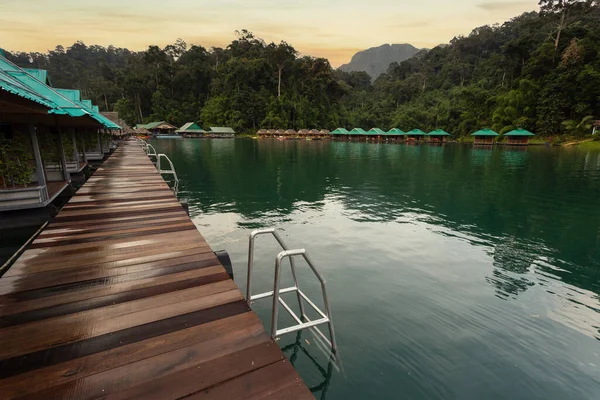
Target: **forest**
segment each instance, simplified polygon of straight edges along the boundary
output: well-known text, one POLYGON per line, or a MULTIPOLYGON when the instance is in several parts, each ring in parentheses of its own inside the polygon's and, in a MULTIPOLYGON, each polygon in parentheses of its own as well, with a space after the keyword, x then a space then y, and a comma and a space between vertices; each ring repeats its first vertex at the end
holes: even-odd
POLYGON ((47 69, 54 87, 80 89, 84 98, 90 99, 104 111, 117 111, 130 125, 162 119, 178 126, 194 120, 202 126, 231 126, 239 133, 253 133, 260 128, 362 128, 443 129, 459 138, 481 128, 488 127, 502 133, 520 126, 542 136, 590 134, 592 120, 600 118, 600 0, 541 0, 539 11, 525 13, 502 24, 476 28, 467 36, 456 36, 449 44, 422 51, 407 61, 391 64, 387 71, 374 81, 364 72, 344 72, 334 69, 326 59, 303 56, 288 42, 268 43, 246 30, 236 31, 234 40, 225 48, 190 46, 182 39, 164 47, 150 46, 144 51, 77 43, 67 48, 59 46, 47 53, 5 52, 6 57, 22 67, 47 69))

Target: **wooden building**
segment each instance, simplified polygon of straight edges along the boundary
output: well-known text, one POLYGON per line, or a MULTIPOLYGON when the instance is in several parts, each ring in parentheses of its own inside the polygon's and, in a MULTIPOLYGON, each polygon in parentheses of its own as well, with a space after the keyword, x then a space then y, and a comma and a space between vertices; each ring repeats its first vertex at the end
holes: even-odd
POLYGON ((338 128, 331 132, 330 133, 330 137, 333 139, 340 140, 344 140, 348 138, 349 132, 349 131, 344 128, 338 128))
POLYGON ((446 143, 451 136, 450 133, 440 129, 437 129, 427 134, 427 140, 432 143, 446 143))
POLYGON ((507 138, 506 145, 524 145, 524 146, 528 145, 530 138, 535 136, 534 134, 526 130, 519 128, 504 134, 503 136, 507 138))
POLYGON ((174 135, 177 129, 174 125, 164 121, 160 121, 156 122, 152 122, 147 124, 138 124, 135 128, 142 128, 146 129, 151 132, 152 135, 159 136, 174 135))
POLYGON ((310 135, 310 131, 307 129, 302 129, 298 131, 298 136, 301 137, 306 137, 310 135))
POLYGON ((70 183, 71 173, 81 171, 82 164, 87 164, 86 149, 90 141, 94 145, 98 144, 103 153, 102 143, 106 144, 104 130, 122 128, 98 113, 95 109, 80 101, 79 91, 55 89, 48 85, 49 78, 43 78, 44 70, 24 70, 6 59, 0 54, 0 134, 4 147, 3 161, 0 165, 0 211, 8 211, 44 207, 53 201, 70 183))
POLYGON ((397 141, 404 140, 406 133, 398 128, 393 128, 388 131, 387 131, 385 135, 387 140, 395 140, 397 141))
POLYGON ((209 132, 208 130, 205 135, 211 138, 225 138, 229 139, 235 137, 235 130, 230 127, 210 127, 210 128, 209 132))
POLYGON ((199 138, 203 137, 206 133, 206 131, 202 129, 199 125, 194 122, 188 122, 178 129, 175 133, 176 133, 186 138, 199 138))
POLYGON ((355 128, 351 131, 348 133, 350 140, 362 140, 366 138, 367 137, 367 133, 364 129, 360 128, 355 128))
POLYGON ((369 136, 369 139, 374 140, 380 140, 386 136, 386 132, 379 128, 372 128, 367 132, 367 136, 369 136))
POLYGON ((474 145, 492 145, 495 143, 495 139, 500 135, 496 132, 490 129, 482 129, 471 134, 474 138, 474 145))
POLYGON ((592 124, 592 135, 594 135, 599 132, 600 132, 600 120, 594 120, 592 124))
POLYGON ((405 133, 406 140, 409 142, 419 142, 424 141, 427 136, 427 134, 419 129, 414 129, 410 131, 405 133))
POLYGON ((285 131, 285 135, 289 137, 296 137, 298 133, 293 129, 288 129, 285 131))

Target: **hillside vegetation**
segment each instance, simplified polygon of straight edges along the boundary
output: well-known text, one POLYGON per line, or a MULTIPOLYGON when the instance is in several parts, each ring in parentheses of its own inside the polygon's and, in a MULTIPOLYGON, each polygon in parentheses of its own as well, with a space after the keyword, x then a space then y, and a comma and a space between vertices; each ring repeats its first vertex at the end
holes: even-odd
POLYGON ((176 125, 195 120, 204 126, 232 126, 240 133, 251 132, 259 128, 302 128, 371 127, 432 130, 439 127, 461 137, 485 126, 500 131, 523 127, 545 137, 562 134, 573 136, 589 133, 592 118, 600 118, 600 1, 541 0, 540 11, 523 14, 499 26, 481 26, 465 37, 456 37, 447 45, 420 52, 405 62, 391 64, 388 70, 373 82, 365 72, 346 72, 334 70, 325 58, 297 57, 297 51, 287 43, 267 43, 245 30, 238 33, 228 47, 206 49, 200 46, 189 46, 181 40, 164 48, 150 46, 146 51, 135 52, 115 47, 87 46, 79 42, 66 49, 60 46, 46 54, 34 53, 6 53, 7 57, 22 66, 47 69, 55 87, 78 88, 104 110, 116 110, 131 124, 152 120, 166 120, 176 125))

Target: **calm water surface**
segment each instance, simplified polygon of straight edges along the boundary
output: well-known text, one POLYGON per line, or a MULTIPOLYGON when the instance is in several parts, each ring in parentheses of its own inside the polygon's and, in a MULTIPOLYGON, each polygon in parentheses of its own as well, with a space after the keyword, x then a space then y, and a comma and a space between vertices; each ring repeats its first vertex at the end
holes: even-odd
MULTIPOLYGON (((538 147, 526 149, 475 149, 469 146, 449 145, 444 147, 316 141, 196 140, 153 140, 156 150, 171 156, 181 181, 181 199, 188 199, 194 222, 214 249, 226 249, 233 259, 237 284, 244 289, 248 232, 259 227, 280 227, 289 245, 306 248, 327 279, 343 365, 339 372, 328 363, 309 332, 280 339, 280 343, 318 399, 600 399, 600 153, 538 147)), ((272 239, 264 237, 257 244, 255 287, 267 291, 272 284, 274 258, 278 251, 272 239)), ((315 298, 319 295, 318 286, 308 273, 302 273, 301 286, 315 298)), ((258 303, 255 308, 267 326, 270 316, 270 303, 258 303)), ((292 323, 282 316, 280 324, 292 323)))

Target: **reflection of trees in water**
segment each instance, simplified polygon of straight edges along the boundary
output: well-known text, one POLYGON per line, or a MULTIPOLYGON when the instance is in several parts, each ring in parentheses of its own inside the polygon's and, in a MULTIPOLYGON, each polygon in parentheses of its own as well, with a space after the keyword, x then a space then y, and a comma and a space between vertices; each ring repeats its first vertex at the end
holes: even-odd
POLYGON ((316 357, 312 355, 302 343, 302 337, 303 331, 297 331, 295 342, 282 348, 282 350, 288 357, 292 365, 294 367, 301 352, 309 360, 313 366, 319 373, 323 380, 319 383, 313 386, 309 386, 310 391, 317 397, 316 393, 321 393, 319 399, 323 400, 326 399, 327 392, 329 388, 333 374, 334 368, 334 362, 329 358, 326 369, 322 367, 316 357))
MULTIPOLYGON (((317 141, 237 140, 157 140, 152 143, 173 159, 182 183, 183 196, 189 196, 202 212, 236 212, 255 223, 275 216, 284 217, 296 210, 299 203, 315 204, 318 209, 330 199, 343 205, 349 218, 359 221, 393 222, 406 215, 438 216, 427 222, 481 238, 514 238, 514 243, 539 243, 554 250, 553 259, 567 261, 568 271, 556 273, 565 281, 600 294, 600 215, 597 211, 600 195, 599 154, 537 146, 515 150, 498 147, 481 149, 460 145, 440 146, 317 141)), ((502 270, 521 275, 525 270, 514 267, 509 250, 501 250, 496 266, 502 270)), ((538 253, 537 248, 526 247, 517 249, 529 259, 538 253)), ((512 285, 520 288, 522 283, 517 282, 512 285)))
POLYGON ((532 264, 535 260, 537 256, 529 249, 520 244, 513 238, 506 238, 501 240, 494 246, 493 257, 493 263, 494 269, 491 276, 487 277, 486 281, 497 288, 496 295, 500 298, 506 300, 511 296, 515 297, 520 293, 524 292, 530 287, 536 284, 523 276, 513 276, 516 274, 523 275, 528 273, 532 264))

